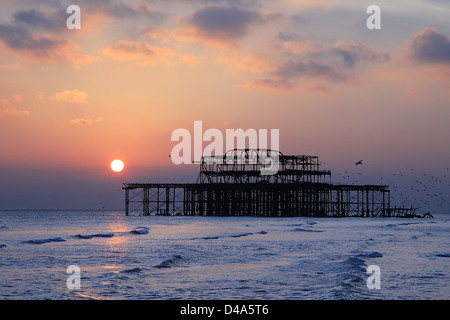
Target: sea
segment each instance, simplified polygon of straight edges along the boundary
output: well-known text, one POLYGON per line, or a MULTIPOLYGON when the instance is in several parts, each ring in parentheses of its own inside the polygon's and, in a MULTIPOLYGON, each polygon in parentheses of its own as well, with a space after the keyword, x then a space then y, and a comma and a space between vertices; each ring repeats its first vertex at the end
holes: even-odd
POLYGON ((434 219, 396 218, 232 217, 165 216, 126 215, 120 210, 2 210, 0 214, 0 300, 7 300, 211 300, 446 300, 450 298, 450 215, 436 215, 434 219))

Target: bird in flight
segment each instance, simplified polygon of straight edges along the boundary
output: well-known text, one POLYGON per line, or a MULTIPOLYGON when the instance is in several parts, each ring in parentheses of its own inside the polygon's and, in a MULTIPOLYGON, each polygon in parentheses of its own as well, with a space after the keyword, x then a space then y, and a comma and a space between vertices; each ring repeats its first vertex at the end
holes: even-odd
POLYGON ((361 165, 362 164, 362 160, 361 160, 357 162, 356 161, 355 165, 361 165))

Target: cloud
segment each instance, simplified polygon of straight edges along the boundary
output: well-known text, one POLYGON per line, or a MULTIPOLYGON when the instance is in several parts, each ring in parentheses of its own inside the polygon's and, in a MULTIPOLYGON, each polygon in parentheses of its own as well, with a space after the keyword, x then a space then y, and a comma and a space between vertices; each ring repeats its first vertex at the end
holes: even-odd
POLYGON ((338 83, 355 84, 357 77, 350 69, 363 62, 382 63, 390 60, 390 55, 362 44, 357 45, 352 43, 339 43, 332 47, 325 47, 313 41, 307 40, 298 34, 281 32, 277 35, 274 47, 282 50, 283 55, 289 58, 285 62, 267 60, 263 58, 255 59, 255 55, 224 55, 219 58, 218 62, 225 63, 234 68, 263 75, 262 79, 250 81, 241 86, 246 89, 270 89, 286 91, 291 90, 300 84, 300 89, 308 92, 325 94, 330 92, 326 85, 331 82, 338 83), (311 86, 310 80, 324 82, 320 85, 311 86), (336 57, 343 61, 337 61, 336 57))
POLYGON ((313 42, 305 40, 294 40, 292 41, 287 41, 283 43, 284 48, 293 53, 297 55, 314 54, 318 54, 323 52, 324 48, 321 46, 313 42))
POLYGON ((316 85, 312 87, 308 90, 311 92, 319 93, 323 93, 324 94, 329 93, 329 92, 328 88, 323 85, 316 85))
POLYGON ((284 79, 290 79, 308 77, 318 77, 337 82, 345 82, 349 80, 349 76, 344 72, 338 68, 334 67, 328 63, 322 62, 317 61, 312 59, 306 60, 292 60, 286 63, 279 68, 276 72, 276 74, 284 79))
POLYGON ((41 11, 34 9, 29 9, 27 10, 20 10, 14 13, 13 16, 14 20, 16 23, 28 25, 34 29, 55 30, 61 29, 66 25, 66 21, 67 17, 66 12, 61 10, 59 11, 54 11, 49 13, 45 13, 41 11))
POLYGON ((186 65, 191 66, 195 66, 198 62, 198 60, 196 56, 192 54, 184 54, 181 59, 186 65))
POLYGON ((11 70, 18 70, 23 69, 22 65, 18 62, 12 65, 6 65, 0 64, 0 69, 11 70))
POLYGON ((10 115, 15 116, 19 116, 23 115, 27 116, 30 114, 29 111, 25 110, 20 110, 8 105, 8 101, 7 100, 2 98, 1 100, 0 98, 0 118, 10 115))
POLYGON ((56 59, 60 55, 61 49, 72 45, 69 40, 59 37, 47 35, 39 36, 34 36, 24 26, 6 25, 1 24, 0 27, 0 40, 8 47, 14 51, 19 51, 41 59, 56 59))
POLYGON ((163 62, 167 63, 169 62, 168 58, 173 56, 173 51, 168 47, 159 47, 150 45, 144 42, 122 40, 117 42, 110 46, 102 50, 103 54, 112 58, 116 60, 127 61, 134 61, 140 64, 146 65, 150 64, 154 65, 163 62))
POLYGON ((137 32, 138 37, 139 36, 144 36, 150 39, 159 41, 161 43, 166 43, 171 42, 172 38, 172 31, 168 29, 160 27, 150 26, 145 26, 140 28, 137 32))
POLYGON ((84 54, 75 53, 81 48, 72 41, 60 36, 47 34, 39 35, 32 35, 29 30, 23 26, 19 25, 8 25, 0 24, 0 41, 12 51, 30 60, 37 62, 51 62, 55 63, 66 62, 70 62, 77 66, 81 64, 90 63, 95 61, 95 58, 84 54))
POLYGON ((76 90, 76 89, 71 91, 67 90, 60 92, 55 93, 51 98, 52 100, 56 101, 60 101, 72 103, 81 104, 87 103, 88 94, 82 91, 76 90))
POLYGON ((166 14, 165 13, 154 10, 148 3, 140 2, 134 6, 129 5, 122 1, 103 0, 101 1, 91 1, 86 3, 86 11, 89 12, 106 16, 113 18, 131 18, 135 19, 141 17, 152 20, 155 22, 160 22, 166 18, 166 14))
MULTIPOLYGON (((285 79, 281 79, 265 78, 266 79, 261 79, 248 82, 239 86, 246 90, 251 90, 255 89, 279 91, 283 92, 284 91, 290 91, 296 88, 296 84, 292 83, 292 82, 285 79)), ((305 92, 319 94, 327 94, 330 92, 326 86, 320 84, 312 85, 304 84, 299 86, 299 89, 305 92)))
POLYGON ((413 35, 409 41, 409 54, 412 59, 419 62, 430 63, 439 63, 450 64, 450 39, 436 30, 432 28, 426 28, 421 32, 417 34, 413 35))
POLYGON ((75 125, 82 126, 90 126, 94 124, 102 121, 102 118, 92 119, 77 118, 75 119, 70 120, 71 123, 75 125))
POLYGON ((247 35, 250 28, 255 25, 268 23, 268 22, 280 20, 282 16, 278 14, 261 14, 260 12, 244 8, 233 6, 226 7, 214 5, 210 5, 197 11, 187 20, 186 27, 174 33, 175 38, 182 41, 195 41, 218 45, 224 45, 235 44, 238 40, 247 35))
POLYGON ((310 57, 316 60, 328 56, 328 58, 336 56, 342 59, 343 65, 344 67, 351 68, 363 61, 367 61, 373 63, 378 63, 390 61, 390 55, 384 52, 377 51, 371 47, 363 44, 344 43, 344 42, 337 43, 334 47, 327 48, 318 43, 304 39, 301 35, 293 33, 286 33, 280 32, 277 37, 277 40, 281 42, 280 46, 296 56, 310 57))
POLYGON ((0 103, 0 118, 1 118, 7 115, 12 115, 17 116, 24 115, 28 115, 30 114, 29 111, 23 110, 19 110, 13 107, 2 105, 0 103))
MULTIPOLYGON (((291 60, 277 67, 276 70, 266 73, 266 78, 254 80, 241 85, 244 89, 268 89, 282 91, 288 91, 294 89, 300 80, 304 79, 308 80, 304 84, 308 84, 310 80, 317 78, 321 80, 329 81, 333 82, 350 83, 354 82, 354 77, 348 74, 341 69, 334 66, 328 63, 319 61, 312 59, 303 60, 299 59, 291 59, 291 60)), ((311 92, 328 93, 328 89, 323 85, 317 85, 309 89, 303 85, 302 89, 311 92)))
POLYGON ((218 64, 219 63, 225 64, 229 67, 226 72, 232 72, 236 70, 241 71, 248 72, 256 74, 263 74, 273 72, 277 70, 277 66, 273 62, 266 58, 262 56, 249 54, 250 55, 244 55, 238 52, 233 52, 233 53, 221 55, 217 59, 218 64))
POLYGON ((248 82, 240 86, 248 90, 257 89, 267 89, 281 91, 288 91, 294 88, 294 86, 290 81, 283 79, 277 79, 267 78, 263 79, 260 79, 248 82))
POLYGON ((368 46, 360 44, 361 45, 356 45, 352 43, 338 43, 332 50, 333 53, 339 56, 343 59, 344 66, 349 67, 354 67, 358 62, 363 61, 368 61, 374 63, 381 62, 385 62, 390 60, 390 55, 382 52, 378 52, 372 48, 368 46))
POLYGON ((13 94, 12 97, 13 100, 17 102, 22 102, 23 100, 22 96, 21 96, 18 94, 13 94))
POLYGON ((281 46, 289 52, 298 55, 317 55, 325 51, 324 47, 319 44, 305 39, 297 34, 285 33, 281 32, 277 37, 278 40, 282 42, 281 46))

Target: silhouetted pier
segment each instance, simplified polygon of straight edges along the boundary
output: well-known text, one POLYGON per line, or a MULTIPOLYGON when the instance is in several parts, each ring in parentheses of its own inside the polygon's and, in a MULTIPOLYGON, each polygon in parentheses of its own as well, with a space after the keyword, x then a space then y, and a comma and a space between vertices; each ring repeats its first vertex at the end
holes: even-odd
POLYGON ((203 157, 200 162, 200 170, 196 183, 124 183, 125 197, 125 212, 127 216, 130 211, 130 205, 134 205, 133 210, 145 215, 225 216, 247 216, 278 217, 282 216, 339 217, 357 216, 362 217, 418 217, 415 213, 416 208, 391 208, 389 187, 384 185, 354 185, 332 184, 330 170, 322 170, 317 156, 297 155, 284 155, 278 151, 268 150, 236 149, 228 152, 223 156, 203 157), (275 174, 260 174, 265 167, 267 157, 277 160, 278 169, 275 174))

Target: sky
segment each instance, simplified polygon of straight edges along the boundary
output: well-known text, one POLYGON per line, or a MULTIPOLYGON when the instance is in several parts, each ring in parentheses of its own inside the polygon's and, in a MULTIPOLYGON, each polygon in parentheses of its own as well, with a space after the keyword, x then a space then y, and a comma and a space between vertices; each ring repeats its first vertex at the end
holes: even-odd
POLYGON ((260 0, 153 0, 59 1, 5 0, 0 3, 0 209, 92 209, 124 207, 123 182, 195 182, 199 167, 195 165, 174 165, 168 156, 176 143, 170 139, 173 131, 182 127, 193 132, 194 121, 202 121, 203 129, 278 129, 282 154, 317 155, 335 183, 386 184, 391 186, 392 203, 411 205, 427 211, 450 212, 450 23, 450 2, 442 0, 353 1, 347 0, 260 0), (373 3, 381 8, 381 29, 369 30, 365 24, 370 15, 365 11, 373 3), (72 4, 81 8, 81 29, 67 29, 66 22, 70 15, 65 11, 72 4), (115 174, 108 166, 116 157, 124 161, 126 169, 115 174), (354 166, 362 158, 363 165, 354 166))

